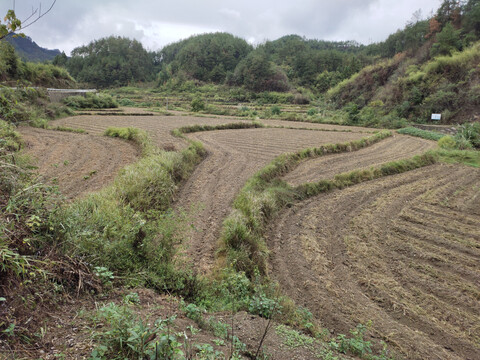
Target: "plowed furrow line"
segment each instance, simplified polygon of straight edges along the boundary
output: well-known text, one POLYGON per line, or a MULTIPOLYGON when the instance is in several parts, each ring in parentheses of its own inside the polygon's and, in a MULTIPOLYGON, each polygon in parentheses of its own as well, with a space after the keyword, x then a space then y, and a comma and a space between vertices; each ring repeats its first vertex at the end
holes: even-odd
POLYGON ((480 251, 473 247, 464 245, 469 242, 462 237, 462 241, 452 242, 445 239, 445 233, 432 228, 423 226, 420 224, 408 222, 404 223, 397 221, 392 226, 392 232, 404 234, 411 238, 409 244, 420 244, 425 248, 429 248, 438 257, 442 256, 442 260, 446 260, 453 256, 455 256, 452 261, 466 261, 465 266, 480 260, 480 251), (457 256, 462 258, 460 260, 457 256))
POLYGON ((464 226, 471 228, 478 228, 478 224, 480 223, 480 216, 473 214, 467 212, 462 209, 452 209, 448 207, 440 205, 418 204, 418 206, 412 206, 411 211, 417 213, 420 218, 427 217, 430 219, 435 219, 439 218, 437 221, 453 223, 457 226, 461 228, 464 226))
POLYGON ((328 327, 344 333, 346 324, 352 326, 363 319, 372 319, 380 336, 386 336, 408 359, 473 359, 479 357, 480 321, 478 255, 477 249, 467 246, 469 241, 478 236, 479 230, 467 223, 476 217, 465 208, 458 206, 451 226, 445 216, 436 218, 434 213, 426 214, 428 219, 417 224, 409 220, 424 216, 414 209, 433 209, 440 212, 446 197, 454 204, 461 195, 457 190, 473 185, 472 179, 480 179, 480 171, 470 168, 438 164, 406 173, 364 183, 339 191, 318 196, 283 212, 275 223, 268 237, 268 244, 271 251, 271 272, 286 292, 300 304, 308 307, 328 327), (465 212, 469 217, 465 223, 460 217, 465 212))

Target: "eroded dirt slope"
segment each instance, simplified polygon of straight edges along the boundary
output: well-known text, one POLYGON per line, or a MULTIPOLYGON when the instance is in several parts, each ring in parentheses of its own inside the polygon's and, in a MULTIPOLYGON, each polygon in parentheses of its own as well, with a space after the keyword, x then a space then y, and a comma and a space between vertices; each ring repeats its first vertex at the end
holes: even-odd
POLYGON ((49 183, 58 183, 59 189, 67 198, 74 198, 80 195, 100 189, 112 181, 120 169, 126 165, 135 161, 139 155, 139 149, 132 144, 122 140, 98 136, 32 128, 28 127, 20 127, 19 131, 26 143, 26 152, 32 156, 43 180, 49 183))
POLYGON ((272 226, 268 239, 268 245, 271 250, 271 273, 287 294, 299 304, 307 307, 330 329, 343 334, 357 324, 372 320, 378 337, 394 345, 409 359, 480 359, 480 272, 478 265, 480 258, 480 170, 458 165, 444 165, 438 164, 402 174, 368 182, 313 198, 284 211, 272 226))

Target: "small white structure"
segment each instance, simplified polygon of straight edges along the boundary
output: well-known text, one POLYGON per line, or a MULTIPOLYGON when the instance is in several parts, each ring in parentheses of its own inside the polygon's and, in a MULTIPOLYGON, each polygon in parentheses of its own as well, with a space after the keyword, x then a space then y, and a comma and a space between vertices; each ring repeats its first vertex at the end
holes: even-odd
POLYGON ((431 121, 432 120, 438 121, 441 120, 441 114, 436 114, 432 113, 431 117, 431 121))
POLYGON ((52 102, 59 102, 63 99, 69 96, 81 96, 85 97, 87 93, 95 93, 98 91, 95 89, 61 89, 47 88, 47 92, 52 102))

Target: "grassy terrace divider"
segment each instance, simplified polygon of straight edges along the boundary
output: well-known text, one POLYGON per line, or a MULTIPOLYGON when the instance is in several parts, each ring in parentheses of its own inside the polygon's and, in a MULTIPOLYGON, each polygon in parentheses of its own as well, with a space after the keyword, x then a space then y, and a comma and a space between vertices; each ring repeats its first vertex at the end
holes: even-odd
POLYGON ((284 207, 297 201, 330 190, 344 187, 383 176, 402 172, 430 164, 436 161, 436 157, 431 153, 407 160, 389 163, 374 169, 353 171, 349 173, 337 175, 333 180, 324 180, 317 183, 305 185, 293 188, 279 178, 294 168, 303 160, 328 154, 359 150, 392 135, 391 131, 383 131, 369 137, 350 142, 339 144, 330 144, 319 147, 302 150, 295 153, 282 154, 248 180, 233 203, 234 210, 224 222, 219 253, 220 260, 225 260, 234 266, 236 270, 245 272, 249 277, 253 277, 257 268, 261 273, 266 274, 266 261, 268 250, 263 237, 266 225, 271 218, 284 207))
POLYGON ((142 148, 143 156, 137 163, 126 166, 115 179, 113 184, 96 193, 91 194, 60 209, 52 216, 51 237, 55 244, 59 245, 68 256, 81 258, 96 267, 106 267, 117 276, 126 279, 127 283, 143 285, 162 291, 171 291, 188 298, 193 297, 197 280, 186 267, 175 266, 175 244, 180 241, 185 222, 181 215, 175 214, 169 210, 173 197, 180 183, 186 179, 206 154, 201 143, 191 141, 189 147, 180 152, 170 152, 159 149, 154 146, 145 131, 133 128, 110 128, 105 132, 108 136, 119 137, 135 141, 142 148))
POLYGON ((439 141, 441 138, 445 136, 445 134, 441 134, 436 132, 424 130, 413 127, 408 127, 397 130, 398 133, 423 138, 429 140, 439 141))
POLYGON ((182 127, 172 130, 171 133, 173 135, 181 138, 185 138, 182 134, 190 133, 208 131, 222 130, 237 129, 265 128, 266 126, 261 123, 253 121, 254 122, 244 122, 232 123, 217 125, 194 125, 182 127))

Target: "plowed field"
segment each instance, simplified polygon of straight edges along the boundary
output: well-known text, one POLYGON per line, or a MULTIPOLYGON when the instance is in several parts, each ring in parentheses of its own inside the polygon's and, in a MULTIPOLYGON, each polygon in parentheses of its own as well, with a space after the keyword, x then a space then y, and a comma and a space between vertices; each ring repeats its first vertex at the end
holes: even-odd
POLYGON ((213 263, 219 235, 223 219, 229 214, 235 196, 249 177, 282 153, 323 144, 349 141, 363 137, 365 134, 349 132, 326 132, 302 130, 272 129, 249 129, 245 130, 228 130, 198 133, 189 136, 202 142, 210 153, 207 159, 202 162, 179 194, 178 206, 187 209, 195 206, 195 229, 190 235, 190 245, 187 251, 189 257, 194 259, 197 268, 202 272, 207 272, 213 263))
POLYGON ((369 182, 313 198, 285 211, 272 227, 268 242, 271 253, 271 274, 297 303, 308 307, 329 329, 345 333, 357 324, 372 320, 379 337, 396 345, 408 359, 480 359, 480 271, 478 266, 480 258, 480 170, 462 166, 434 165, 414 171, 369 182))
POLYGON ((26 152, 36 160, 35 164, 38 168, 38 172, 47 183, 58 183, 59 188, 63 195, 70 199, 86 193, 98 190, 111 182, 120 169, 136 160, 140 153, 136 146, 122 140, 89 135, 24 127, 18 128, 26 144, 26 152))

